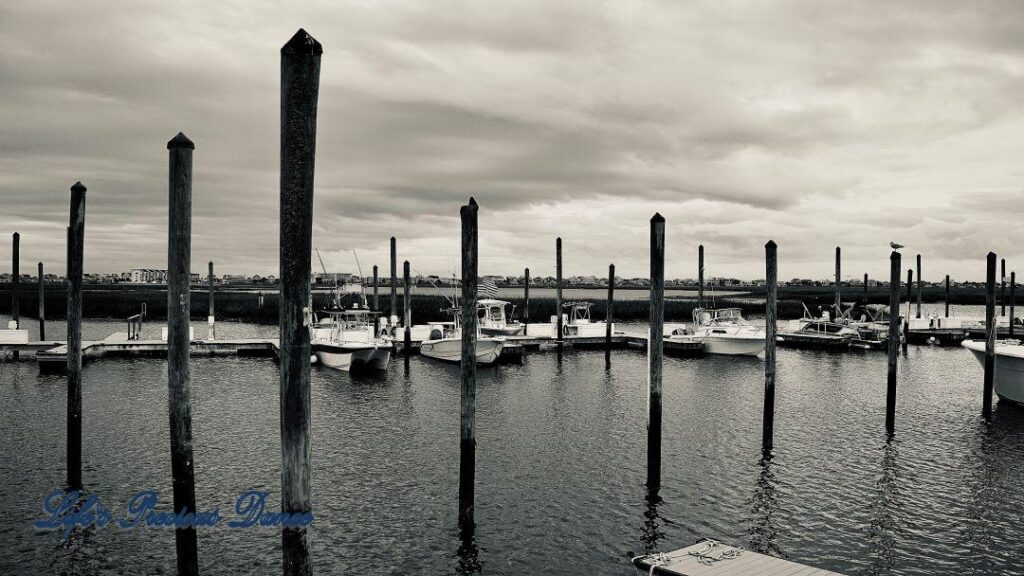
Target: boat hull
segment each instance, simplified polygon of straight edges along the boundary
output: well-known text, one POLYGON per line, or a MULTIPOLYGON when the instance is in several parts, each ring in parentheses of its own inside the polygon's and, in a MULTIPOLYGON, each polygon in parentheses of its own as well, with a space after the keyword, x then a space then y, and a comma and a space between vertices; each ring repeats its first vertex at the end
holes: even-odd
POLYGON ((314 344, 311 349, 319 364, 327 367, 340 370, 353 372, 362 371, 379 371, 386 370, 390 359, 391 349, 384 347, 351 347, 327 344, 314 344))
MULTIPOLYGON (((997 345, 996 350, 994 381, 994 392, 1001 400, 1024 406, 1024 346, 997 345)), ((985 357, 985 342, 976 340, 965 340, 961 345, 971 351, 980 364, 984 367, 985 357)))
MULTIPOLYGON (((447 362, 461 362, 462 346, 461 339, 449 338, 450 339, 430 340, 423 341, 420 346, 420 354, 428 357, 447 362)), ((504 344, 503 340, 491 338, 478 338, 476 342, 476 361, 478 365, 487 365, 496 363, 501 354, 504 344)))
POLYGON ((765 346, 765 341, 764 337, 757 338, 730 336, 720 336, 708 335, 701 338, 703 342, 703 352, 709 354, 751 356, 756 356, 764 350, 765 346))
POLYGON ((509 325, 504 327, 491 327, 481 326, 480 331, 482 334, 492 336, 510 336, 519 335, 524 332, 524 327, 521 325, 509 325))
POLYGON ((785 346, 794 348, 817 349, 840 350, 850 348, 853 340, 853 336, 841 336, 810 334, 779 334, 777 338, 778 344, 785 346))

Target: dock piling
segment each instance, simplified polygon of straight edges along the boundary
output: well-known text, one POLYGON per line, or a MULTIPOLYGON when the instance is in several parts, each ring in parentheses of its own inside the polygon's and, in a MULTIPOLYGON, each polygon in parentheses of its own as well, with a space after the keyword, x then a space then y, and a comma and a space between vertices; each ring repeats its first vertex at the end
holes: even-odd
MULTIPOLYGON (((11 309, 12 319, 15 329, 20 329, 20 233, 16 232, 12 236, 12 273, 11 280, 12 298, 11 309)), ((15 352, 15 358, 17 358, 17 352, 15 352)))
POLYGON ((999 299, 1001 307, 1000 315, 1001 317, 1006 315, 1006 272, 1005 259, 1000 259, 1000 277, 999 281, 1000 285, 1000 290, 999 299))
POLYGON ((1015 271, 1011 271, 1010 278, 1010 287, 1009 308, 1010 312, 1009 317, 1010 318, 1009 335, 1012 339, 1015 333, 1014 325, 1015 323, 1015 271))
POLYGON ((766 307, 765 330, 765 381, 762 436, 762 452, 766 457, 770 456, 773 445, 775 396, 776 356, 777 302, 777 245, 772 239, 765 244, 766 270, 766 307))
POLYGON ((648 489, 655 489, 660 486, 661 474, 662 392, 664 299, 665 219, 657 212, 650 221, 650 301, 649 334, 647 345, 648 367, 648 394, 647 483, 648 489))
POLYGON ((889 434, 894 433, 895 410, 898 360, 900 346, 900 286, 901 256, 899 252, 893 251, 890 257, 890 296, 888 346, 888 366, 885 423, 886 429, 889 434))
POLYGON ((945 293, 944 300, 945 308, 944 317, 948 318, 949 316, 950 301, 949 303, 950 296, 950 276, 947 274, 945 277, 945 293))
POLYGON ((991 417, 994 378, 996 337, 997 329, 995 315, 996 277, 996 254, 990 251, 987 256, 986 269, 986 342, 984 368, 983 393, 983 417, 987 419, 991 417))
POLYGON ((461 526, 474 524, 475 474, 475 455, 476 449, 475 426, 476 394, 476 356, 478 253, 478 206, 474 198, 470 198, 469 203, 461 207, 462 293, 461 323, 462 327, 460 437, 459 508, 459 522, 461 526))
POLYGON ((704 248, 702 244, 698 246, 698 308, 704 308, 704 248))
POLYGON ((916 257, 917 282, 916 287, 916 314, 914 318, 921 319, 922 295, 921 254, 917 254, 916 257))
MULTIPOLYGON (((190 280, 192 177, 192 160, 194 144, 180 131, 167 145, 169 152, 169 202, 167 299, 168 311, 168 330, 167 339, 169 419, 173 494, 173 508, 176 515, 196 511, 190 401, 190 280)), ((197 537, 194 525, 175 529, 178 575, 198 575, 197 537)))
POLYGON ((397 322, 397 252, 396 239, 393 235, 390 239, 390 270, 391 274, 390 289, 390 310, 389 323, 393 328, 392 333, 397 336, 397 332, 394 331, 394 326, 397 322))
MULTIPOLYGON (((282 512, 311 519, 311 455, 310 432, 311 415, 310 358, 311 351, 309 329, 312 311, 306 307, 310 290, 312 222, 317 105, 322 46, 301 28, 281 50, 280 256, 280 407, 282 463, 281 494, 282 512)), ((283 569, 284 575, 308 575, 312 573, 312 562, 307 528, 303 526, 282 528, 283 569)))
POLYGON ((556 240, 556 337, 557 347, 559 354, 562 352, 563 340, 563 317, 562 310, 563 304, 562 300, 563 296, 562 263, 562 241, 559 236, 556 240))
POLYGON ((908 269, 907 274, 907 285, 906 283, 908 304, 907 305, 907 314, 903 324, 903 351, 906 352, 909 344, 909 320, 911 316, 911 310, 913 299, 912 289, 913 283, 913 269, 908 269))
POLYGON ((44 266, 42 262, 38 262, 38 312, 39 334, 39 341, 45 341, 45 297, 44 274, 44 266))
POLYGON ((863 280, 863 301, 865 305, 868 303, 868 295, 869 275, 865 272, 863 280))
POLYGON ((208 340, 216 340, 215 311, 215 301, 214 268, 214 263, 209 260, 208 267, 208 340))
POLYGON ((66 338, 67 348, 66 366, 67 372, 67 445, 66 449, 67 461, 67 483, 70 490, 82 489, 81 453, 82 441, 82 399, 81 392, 82 344, 81 335, 83 260, 86 187, 77 181, 71 188, 70 213, 70 221, 68 229, 68 251, 66 280, 67 290, 67 334, 66 338))
POLYGON ((838 245, 835 249, 835 296, 834 311, 832 315, 832 319, 838 319, 842 312, 841 303, 841 249, 838 245))
POLYGON ((524 329, 523 334, 526 335, 528 334, 530 299, 529 293, 530 283, 530 268, 524 268, 524 302, 523 319, 524 329))
POLYGON ((378 279, 378 266, 374 264, 373 269, 373 311, 380 311, 379 304, 378 279))
POLYGON ((605 357, 606 369, 610 367, 612 342, 613 324, 614 289, 615 277, 615 265, 610 263, 609 267, 608 288, 606 312, 605 357))
POLYGON ((404 282, 403 305, 403 322, 404 332, 403 353, 407 359, 411 353, 412 346, 411 343, 411 315, 410 292, 410 264, 408 260, 403 263, 404 282))

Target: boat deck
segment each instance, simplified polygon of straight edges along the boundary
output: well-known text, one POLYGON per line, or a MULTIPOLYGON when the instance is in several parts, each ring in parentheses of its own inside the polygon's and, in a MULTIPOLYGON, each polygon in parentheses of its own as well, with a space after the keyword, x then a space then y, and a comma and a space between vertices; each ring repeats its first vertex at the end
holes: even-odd
POLYGON ((843 576, 842 574, 726 545, 709 540, 700 542, 694 545, 668 553, 643 556, 634 559, 634 565, 654 575, 683 576, 843 576))

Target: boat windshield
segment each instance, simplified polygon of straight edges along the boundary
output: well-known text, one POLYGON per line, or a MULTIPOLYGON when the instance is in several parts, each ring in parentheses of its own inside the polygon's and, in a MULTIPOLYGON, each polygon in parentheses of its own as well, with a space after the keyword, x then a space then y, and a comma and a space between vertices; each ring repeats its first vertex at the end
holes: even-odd
POLYGON ((740 308, 716 309, 703 309, 697 308, 693 313, 694 322, 700 326, 721 326, 750 325, 742 316, 740 308))

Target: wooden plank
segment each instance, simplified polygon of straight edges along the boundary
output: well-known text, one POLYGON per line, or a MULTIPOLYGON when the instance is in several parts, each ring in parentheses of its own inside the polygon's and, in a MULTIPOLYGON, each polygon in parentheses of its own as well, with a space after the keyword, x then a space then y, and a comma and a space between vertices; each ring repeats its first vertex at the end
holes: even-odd
POLYGON ((669 560, 658 565, 659 554, 638 558, 633 561, 638 568, 651 570, 653 574, 660 574, 672 576, 843 576, 838 573, 763 554, 726 545, 719 544, 707 553, 710 557, 718 557, 732 550, 740 550, 740 555, 734 558, 723 559, 707 564, 702 564, 697 556, 690 553, 707 548, 708 542, 704 541, 688 547, 662 555, 669 560))

